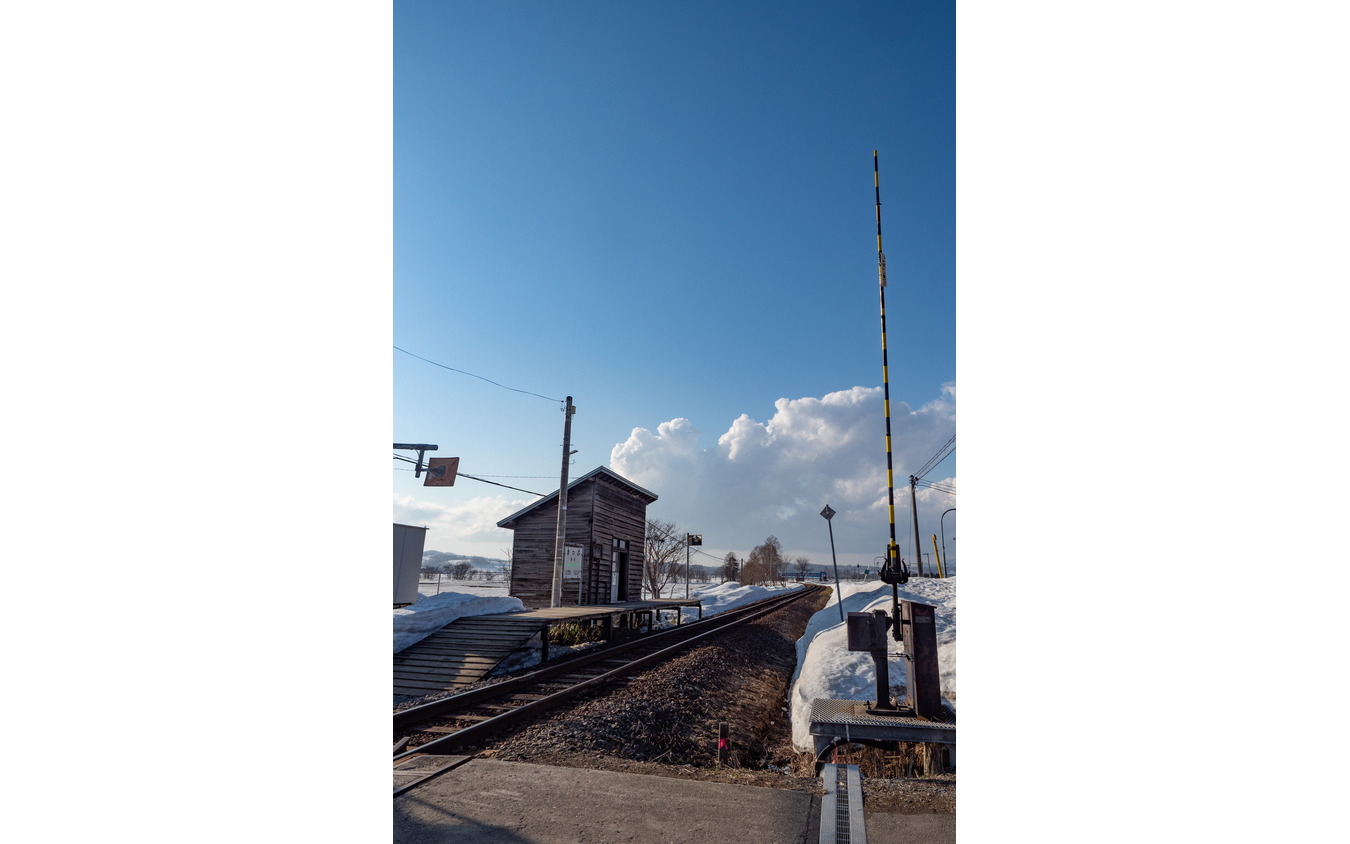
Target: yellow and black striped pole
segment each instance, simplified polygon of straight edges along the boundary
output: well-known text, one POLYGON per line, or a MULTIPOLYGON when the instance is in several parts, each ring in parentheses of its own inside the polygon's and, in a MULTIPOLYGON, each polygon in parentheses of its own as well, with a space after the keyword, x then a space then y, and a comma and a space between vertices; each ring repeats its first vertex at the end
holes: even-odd
POLYGON ((889 521, 890 539, 887 549, 887 559, 884 567, 894 576, 900 576, 898 582, 906 582, 908 578, 899 559, 896 540, 892 451, 886 334, 885 291, 887 285, 885 256, 882 247, 881 222, 881 207, 879 189, 879 170, 877 153, 874 149, 874 185, 876 196, 877 241, 883 363, 883 387, 885 422, 889 521))

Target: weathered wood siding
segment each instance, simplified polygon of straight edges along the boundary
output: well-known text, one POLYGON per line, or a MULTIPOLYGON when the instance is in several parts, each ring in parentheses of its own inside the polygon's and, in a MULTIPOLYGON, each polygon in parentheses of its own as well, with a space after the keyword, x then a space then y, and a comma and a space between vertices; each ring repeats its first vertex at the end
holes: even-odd
MULTIPOLYGON (((564 605, 577 605, 579 585, 583 604, 609 604, 612 579, 616 576, 611 563, 614 539, 628 541, 628 574, 625 594, 619 596, 620 601, 640 601, 646 512, 646 502, 639 494, 603 475, 598 475, 569 490, 565 544, 579 545, 584 549, 582 581, 564 579, 562 601, 564 605)), ((519 518, 514 529, 512 575, 510 593, 531 609, 551 605, 558 503, 556 498, 519 518)))
POLYGON ((613 554, 613 540, 619 539, 628 541, 628 570, 625 594, 618 595, 620 601, 640 601, 646 514, 646 502, 631 491, 602 476, 596 479, 596 504, 593 515, 593 541, 602 546, 605 564, 602 579, 598 586, 595 603, 609 603, 612 578, 617 576, 609 564, 613 554))

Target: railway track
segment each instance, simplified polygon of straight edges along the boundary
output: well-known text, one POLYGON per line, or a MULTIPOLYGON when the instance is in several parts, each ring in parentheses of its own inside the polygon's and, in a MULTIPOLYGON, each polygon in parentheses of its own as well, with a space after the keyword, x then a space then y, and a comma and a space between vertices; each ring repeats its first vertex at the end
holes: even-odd
POLYGON ((394 760, 396 767, 417 756, 447 756, 461 754, 499 731, 537 719, 555 707, 604 687, 625 683, 634 672, 669 659, 712 636, 768 614, 788 604, 816 593, 822 586, 807 586, 712 616, 606 648, 493 685, 472 690, 394 713, 394 760))

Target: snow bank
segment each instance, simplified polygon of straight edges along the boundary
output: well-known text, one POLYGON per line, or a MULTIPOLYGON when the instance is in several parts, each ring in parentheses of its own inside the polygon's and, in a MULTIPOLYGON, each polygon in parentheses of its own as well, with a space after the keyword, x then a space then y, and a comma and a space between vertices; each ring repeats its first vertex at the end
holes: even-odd
MULTIPOLYGON (((713 615, 796 588, 801 588, 803 584, 797 583, 788 584, 783 586, 765 587, 757 585, 743 585, 734 581, 727 582, 697 590, 691 596, 702 600, 703 616, 713 615)), ((689 611, 697 616, 697 607, 689 611)))
POLYGON ((450 622, 462 617, 524 610, 524 605, 517 597, 487 596, 456 592, 442 592, 437 595, 422 598, 411 606, 393 610, 393 652, 397 653, 424 638, 450 622))
MULTIPOLYGON (((848 651, 846 629, 841 621, 837 592, 825 608, 814 615, 797 644, 797 669, 793 678, 790 696, 794 746, 803 751, 813 751, 809 720, 811 702, 817 698, 848 700, 875 700, 876 672, 870 653, 848 651)), ((954 702, 956 685, 955 643, 956 639, 956 577, 944 579, 913 579, 899 588, 899 598, 935 606, 940 681, 943 695, 954 702)), ((889 612, 891 603, 891 585, 878 582, 835 584, 843 591, 843 614, 883 609, 889 612)), ((905 666, 903 658, 889 659, 889 674, 893 687, 904 688, 905 666)), ((894 641, 892 653, 900 653, 903 645, 894 641)))

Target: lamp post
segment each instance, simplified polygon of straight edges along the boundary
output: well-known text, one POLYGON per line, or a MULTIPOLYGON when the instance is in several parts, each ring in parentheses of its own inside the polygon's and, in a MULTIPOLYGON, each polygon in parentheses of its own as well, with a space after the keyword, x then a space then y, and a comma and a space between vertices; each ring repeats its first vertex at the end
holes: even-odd
POLYGON ((940 529, 942 533, 942 555, 943 559, 946 564, 946 571, 950 576, 950 565, 947 557, 947 553, 945 547, 945 527, 943 524, 943 520, 948 513, 953 512, 957 508, 950 508, 943 512, 940 518, 940 529))
POLYGON ((836 554, 832 531, 832 517, 837 513, 827 504, 821 512, 820 515, 826 519, 829 529, 829 533, 835 579, 836 584, 835 588, 838 593, 838 599, 837 603, 841 620, 841 624, 845 622, 844 613, 842 606, 842 585, 839 579, 836 554))

